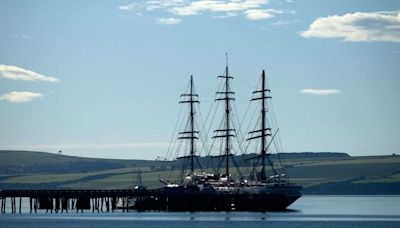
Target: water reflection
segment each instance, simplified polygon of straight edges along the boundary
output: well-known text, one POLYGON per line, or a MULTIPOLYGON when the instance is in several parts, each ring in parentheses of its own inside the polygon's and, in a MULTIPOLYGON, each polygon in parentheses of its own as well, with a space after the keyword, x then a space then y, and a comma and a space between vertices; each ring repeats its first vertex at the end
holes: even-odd
MULTIPOLYGON (((14 214, 15 215, 8 214, 0 216, 7 219, 35 219, 44 220, 48 219, 75 220, 96 220, 109 221, 113 220, 140 221, 228 221, 232 222, 245 221, 391 221, 400 222, 400 196, 304 196, 296 202, 287 210, 280 212, 180 212, 134 212, 124 213, 120 212, 112 213, 93 213, 88 210, 83 213, 77 213, 73 212, 60 214, 45 214, 45 210, 41 211, 37 214, 29 214, 29 200, 23 199, 22 215, 14 214)), ((6 211, 11 212, 10 207, 6 211)))

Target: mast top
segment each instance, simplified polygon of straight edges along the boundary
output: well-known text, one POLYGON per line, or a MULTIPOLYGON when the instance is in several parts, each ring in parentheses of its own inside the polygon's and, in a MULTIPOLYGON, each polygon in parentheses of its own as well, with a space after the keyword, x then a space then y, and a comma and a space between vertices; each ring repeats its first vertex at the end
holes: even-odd
POLYGON ((226 51, 225 55, 226 53, 226 60, 225 58, 226 62, 226 68, 228 68, 228 62, 229 58, 228 57, 228 53, 226 51))

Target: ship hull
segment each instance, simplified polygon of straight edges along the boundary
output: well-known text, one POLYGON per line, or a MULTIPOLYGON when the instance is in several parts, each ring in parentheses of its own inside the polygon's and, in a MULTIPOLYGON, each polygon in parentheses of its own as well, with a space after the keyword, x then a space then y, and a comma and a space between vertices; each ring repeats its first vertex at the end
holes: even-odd
POLYGON ((300 192, 301 187, 297 186, 289 186, 281 187, 265 187, 258 189, 254 193, 254 189, 240 189, 236 192, 226 191, 204 192, 191 189, 179 188, 170 189, 166 188, 160 190, 157 195, 136 201, 136 210, 148 210, 177 211, 282 211, 288 209, 286 208, 302 196, 300 192))

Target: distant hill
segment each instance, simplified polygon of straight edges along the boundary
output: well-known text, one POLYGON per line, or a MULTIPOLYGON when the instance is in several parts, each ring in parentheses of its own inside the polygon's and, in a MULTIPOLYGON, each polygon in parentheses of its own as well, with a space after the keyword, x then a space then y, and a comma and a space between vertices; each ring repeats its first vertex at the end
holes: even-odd
POLYGON ((42 173, 75 173, 105 170, 122 168, 135 166, 140 167, 145 167, 157 165, 160 162, 149 160, 133 160, 111 159, 88 158, 72 156, 60 155, 46 152, 26 151, 0 150, 0 174, 42 173))
MULTIPOLYGON (((108 159, 87 158, 54 154, 42 152, 22 151, 0 151, 0 189, 41 189, 84 188, 97 189, 130 188, 135 182, 135 170, 141 169, 143 183, 150 188, 161 187, 160 178, 174 180, 180 172, 184 160, 172 161, 138 160, 108 159)), ((352 157, 345 153, 327 152, 302 152, 298 153, 283 153, 279 155, 270 155, 271 164, 284 160, 286 173, 291 182, 300 183, 304 188, 304 194, 400 194, 400 156, 374 156, 352 157)), ((235 163, 245 174, 251 170, 256 154, 248 154, 233 157, 231 165, 235 163)), ((218 159, 210 157, 198 157, 199 164, 206 164, 213 169, 221 165, 218 159)), ((199 173, 200 166, 196 166, 199 173)), ((232 168, 232 172, 236 172, 236 169, 232 168)), ((273 172, 269 168, 268 173, 273 172)))
MULTIPOLYGON (((105 170, 116 169, 131 167, 148 167, 166 169, 172 164, 168 161, 144 160, 134 160, 112 159, 89 158, 73 156, 60 155, 46 152, 26 151, 0 150, 0 174, 21 174, 44 173, 54 173, 58 174, 63 173, 78 173, 105 170)), ((344 153, 328 152, 320 152, 316 153, 308 152, 298 153, 281 153, 280 157, 287 159, 318 159, 323 158, 342 159, 351 158, 348 154, 344 153)), ((210 157, 199 157, 199 164, 209 164, 209 166, 214 168, 218 166, 218 159, 213 159, 210 157)), ((235 159, 239 166, 246 166, 248 165, 246 161, 250 158, 256 156, 256 154, 238 155, 235 159)), ((276 153, 270 157, 274 160, 278 159, 276 153)))
MULTIPOLYGON (((317 158, 315 159, 324 158, 333 158, 344 159, 351 158, 351 156, 349 154, 341 152, 287 152, 285 153, 280 153, 279 156, 282 156, 287 159, 292 159, 317 158)), ((277 155, 275 154, 274 153, 273 158, 276 158, 277 155)))

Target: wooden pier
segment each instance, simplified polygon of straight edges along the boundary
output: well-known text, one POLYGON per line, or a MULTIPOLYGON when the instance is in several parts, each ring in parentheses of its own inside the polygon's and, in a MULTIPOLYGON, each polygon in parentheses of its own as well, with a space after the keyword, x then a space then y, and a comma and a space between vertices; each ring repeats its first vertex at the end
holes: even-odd
POLYGON ((153 197, 158 193, 155 191, 141 191, 125 189, 118 189, 114 190, 0 190, 0 200, 1 204, 0 213, 7 213, 7 202, 12 204, 10 213, 21 213, 22 204, 23 202, 22 198, 29 198, 29 213, 37 213, 38 210, 46 210, 46 213, 63 213, 63 212, 67 213, 71 211, 82 212, 85 210, 89 210, 93 212, 114 212, 118 201, 122 201, 122 212, 127 212, 129 209, 128 198, 153 197))

